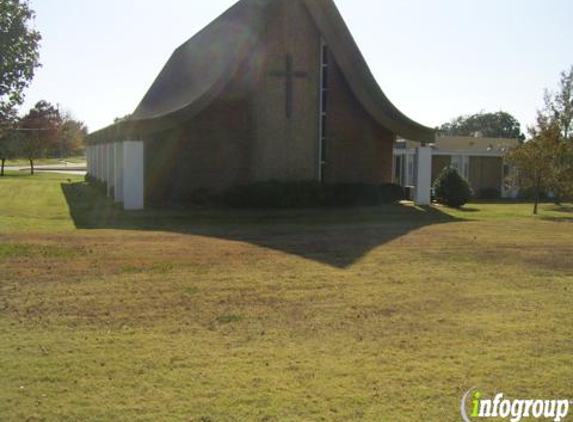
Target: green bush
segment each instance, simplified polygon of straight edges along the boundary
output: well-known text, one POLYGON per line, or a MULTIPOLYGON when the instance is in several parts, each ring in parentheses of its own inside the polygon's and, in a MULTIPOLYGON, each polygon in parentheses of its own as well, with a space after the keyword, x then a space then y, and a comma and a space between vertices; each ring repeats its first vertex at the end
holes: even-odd
POLYGON ((485 188, 480 191, 479 196, 480 199, 491 200, 496 200, 501 199, 502 195, 501 191, 499 189, 491 188, 485 188))
POLYGON ((107 184, 104 182, 99 180, 93 176, 86 174, 85 179, 86 183, 88 184, 99 192, 107 194, 107 184))
POLYGON ((198 189, 192 191, 189 195, 186 202, 192 205, 202 207, 206 207, 217 204, 217 198, 207 189, 198 189))
POLYGON ((460 176, 456 169, 447 167, 442 171, 434 183, 434 195, 437 201, 442 204, 454 208, 459 208, 466 204, 472 197, 472 191, 467 181, 460 176))
MULTIPOLYGON (((524 200, 535 200, 536 198, 536 193, 534 188, 528 188, 526 189, 522 189, 519 191, 518 198, 524 200)), ((539 192, 539 199, 542 200, 546 200, 550 197, 547 193, 547 192, 543 191, 539 192)))
POLYGON ((395 203, 404 199, 404 192, 402 187, 391 184, 379 185, 358 183, 352 184, 323 184, 316 182, 284 182, 272 181, 270 182, 262 182, 231 188, 219 195, 218 203, 235 208, 298 208, 333 207, 374 206, 386 203, 395 203))
POLYGON ((274 181, 269 182, 260 182, 252 184, 230 188, 221 195, 221 204, 236 208, 283 208, 312 207, 320 205, 321 187, 319 183, 309 182, 301 182, 285 183, 274 181))
POLYGON ((378 186, 366 184, 336 184, 332 185, 326 185, 322 188, 325 193, 321 206, 340 207, 363 206, 374 206, 380 204, 380 191, 378 186))
POLYGON ((381 199, 382 203, 396 203, 407 199, 405 190, 402 186, 395 184, 391 183, 387 183, 380 186, 381 199))

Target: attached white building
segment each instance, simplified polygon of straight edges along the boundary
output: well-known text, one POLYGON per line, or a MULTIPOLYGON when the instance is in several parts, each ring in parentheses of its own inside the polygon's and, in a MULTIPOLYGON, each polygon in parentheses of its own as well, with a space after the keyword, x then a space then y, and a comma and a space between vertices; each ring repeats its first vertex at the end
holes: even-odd
MULTIPOLYGON (((515 197, 517 193, 514 188, 507 185, 506 180, 511 170, 505 159, 507 152, 519 145, 519 141, 515 139, 472 137, 457 137, 446 136, 437 138, 435 143, 431 145, 432 153, 432 171, 431 182, 433 183, 441 171, 446 167, 454 167, 469 183, 477 197, 492 197, 497 191, 502 198, 515 197)), ((416 148, 419 144, 410 141, 399 140, 394 147, 394 182, 405 187, 414 186, 417 174, 416 164, 416 148)))

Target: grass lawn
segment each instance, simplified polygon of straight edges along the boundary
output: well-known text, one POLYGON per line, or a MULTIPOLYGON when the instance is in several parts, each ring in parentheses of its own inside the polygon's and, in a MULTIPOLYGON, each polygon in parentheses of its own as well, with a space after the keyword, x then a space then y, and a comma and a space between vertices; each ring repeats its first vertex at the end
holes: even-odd
POLYGON ((513 398, 573 398, 573 208, 544 205, 540 217, 531 216, 531 203, 470 204, 465 211, 404 205, 352 210, 304 210, 261 212, 157 210, 125 214, 74 177, 44 174, 33 177, 13 174, 0 181, 0 421, 121 422, 298 422, 321 421, 458 422, 461 396, 475 385, 488 397, 500 391, 513 398))

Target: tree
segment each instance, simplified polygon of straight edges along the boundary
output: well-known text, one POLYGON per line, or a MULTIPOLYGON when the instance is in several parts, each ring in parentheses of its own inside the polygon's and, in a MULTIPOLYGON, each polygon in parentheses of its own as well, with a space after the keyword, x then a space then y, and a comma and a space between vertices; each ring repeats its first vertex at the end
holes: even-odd
POLYGON ((18 117, 15 109, 11 107, 4 115, 4 124, 0 128, 0 176, 4 176, 5 162, 7 160, 15 157, 17 153, 17 137, 18 133, 15 129, 17 125, 18 117))
POLYGON ((515 117, 508 113, 501 111, 494 113, 488 113, 482 112, 472 115, 458 117, 438 128, 441 133, 445 135, 456 136, 473 136, 477 133, 482 133, 484 137, 518 139, 522 141, 526 139, 521 130, 521 126, 519 122, 515 117))
POLYGON ((31 173, 34 174, 34 161, 43 156, 48 149, 53 148, 57 141, 61 124, 61 118, 59 112, 56 107, 45 101, 40 101, 21 119, 19 129, 23 134, 23 140, 21 144, 21 152, 24 157, 29 160, 31 173))
POLYGON ((543 112, 546 117, 558 124, 561 132, 562 139, 570 141, 573 140, 573 65, 568 72, 562 72, 558 90, 557 92, 551 92, 546 90, 545 97, 545 109, 543 112))
POLYGON ((14 130, 17 125, 18 119, 18 114, 16 108, 10 108, 5 111, 2 118, 0 122, 0 139, 6 133, 14 130))
POLYGON ((554 162, 553 175, 554 173, 553 191, 556 196, 556 202, 559 206, 561 200, 565 199, 569 200, 573 198, 573 142, 562 142, 558 145, 554 162))
POLYGON ((6 116, 13 107, 22 104, 24 99, 23 92, 33 78, 36 68, 40 66, 39 59, 39 43, 41 39, 39 32, 30 28, 29 23, 35 15, 26 1, 18 0, 0 0, 0 125, 4 125, 6 116))
POLYGON ((83 148, 83 142, 88 133, 87 126, 82 122, 73 118, 73 116, 69 113, 65 113, 62 117, 62 122, 59 131, 59 144, 60 156, 63 158, 80 152, 83 148))
POLYGON ((13 131, 5 131, 0 137, 0 177, 3 177, 5 174, 5 164, 7 160, 13 159, 17 157, 20 151, 19 146, 20 148, 21 137, 20 132, 15 130, 13 131))
POLYGON ((0 138, 0 177, 3 177, 5 174, 5 165, 6 161, 17 158, 20 152, 20 147, 22 138, 20 132, 15 130, 13 131, 6 131, 0 138))
POLYGON ((560 141, 560 128, 555 122, 548 119, 541 113, 538 116, 537 127, 530 128, 531 140, 521 145, 508 153, 507 158, 508 162, 514 164, 518 170, 514 176, 514 183, 518 184, 522 190, 532 189, 534 196, 534 206, 533 213, 537 215, 542 191, 548 192, 555 189, 560 182, 558 179, 560 171, 556 171, 556 162, 560 160, 560 151, 562 148, 560 141))
POLYGON ((539 112, 537 128, 532 131, 532 135, 539 134, 547 134, 554 137, 555 148, 550 177, 551 181, 551 190, 555 197, 555 203, 560 204, 562 199, 573 198, 573 82, 573 65, 569 70, 561 73, 557 91, 553 92, 546 90, 545 95, 545 109, 539 112), (548 127, 554 127, 554 133, 548 132, 548 127))
POLYGON ((122 117, 117 117, 114 119, 114 123, 120 123, 129 120, 131 118, 131 114, 128 114, 122 117))

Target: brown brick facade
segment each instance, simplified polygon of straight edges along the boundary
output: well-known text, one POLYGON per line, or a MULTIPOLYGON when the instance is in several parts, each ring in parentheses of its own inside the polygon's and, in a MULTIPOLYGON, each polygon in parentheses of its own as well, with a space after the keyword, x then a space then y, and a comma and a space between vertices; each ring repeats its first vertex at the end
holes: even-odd
MULTIPOLYGON (((199 114, 168 131, 160 132, 146 137, 146 197, 149 203, 184 202, 197 189, 220 190, 235 185, 267 180, 298 181, 319 179, 319 147, 320 83, 322 36, 305 6, 298 0, 282 0, 274 3, 257 49, 246 58, 239 71, 217 99, 199 114), (287 90, 286 78, 276 74, 286 71, 286 56, 291 56, 293 70, 303 75, 292 79, 292 115, 288 118, 286 102, 287 90)), ((329 57, 326 148, 324 181, 328 183, 384 183, 392 181, 392 167, 394 134, 379 124, 364 109, 355 96, 333 57, 329 57)))
POLYGON ((253 147, 253 128, 249 101, 245 98, 241 100, 222 99, 217 101, 189 122, 171 131, 159 133, 146 141, 145 161, 146 197, 149 203, 160 204, 174 202, 186 202, 195 190, 205 189, 215 191, 235 185, 247 184, 251 181, 250 164, 253 147))
POLYGON ((390 183, 392 178, 393 145, 396 138, 393 134, 378 124, 374 120, 363 108, 354 96, 335 61, 332 58, 329 62, 329 80, 327 114, 326 158, 325 181, 332 183, 390 183))
POLYGON ((298 1, 289 0, 274 2, 263 36, 265 41, 262 48, 265 52, 264 67, 257 89, 253 94, 255 98, 256 144, 253 160, 253 179, 259 181, 265 181, 274 179, 287 181, 318 180, 318 134, 321 36, 304 5, 298 1), (292 56, 293 70, 306 74, 305 77, 293 78, 292 89, 292 114, 289 119, 286 114, 286 78, 272 74, 286 71, 286 55, 292 56))

